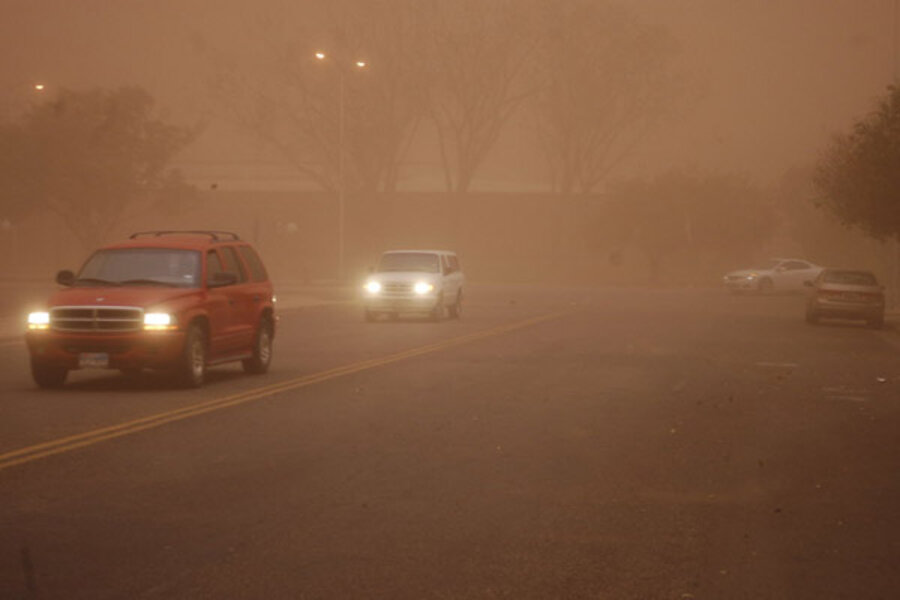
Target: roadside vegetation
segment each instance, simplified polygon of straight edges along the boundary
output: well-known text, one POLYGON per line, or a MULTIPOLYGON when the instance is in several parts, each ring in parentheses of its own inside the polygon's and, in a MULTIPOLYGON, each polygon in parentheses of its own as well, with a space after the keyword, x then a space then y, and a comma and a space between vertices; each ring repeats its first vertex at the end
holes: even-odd
POLYGON ((15 221, 29 214, 53 214, 87 250, 110 239, 121 225, 157 213, 176 214, 186 209, 196 192, 170 164, 174 156, 194 139, 197 131, 168 123, 154 115, 154 100, 147 91, 135 86, 115 89, 61 90, 50 100, 32 106, 19 120, 4 124, 0 130, 0 213, 15 221))

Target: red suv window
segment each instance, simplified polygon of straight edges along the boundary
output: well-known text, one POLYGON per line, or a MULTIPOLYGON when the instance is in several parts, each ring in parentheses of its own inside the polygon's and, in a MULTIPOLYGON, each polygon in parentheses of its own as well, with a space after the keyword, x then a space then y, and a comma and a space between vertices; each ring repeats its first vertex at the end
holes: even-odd
POLYGON ((247 280, 247 276, 234 248, 230 246, 220 247, 219 251, 224 263, 224 270, 229 273, 234 273, 237 277, 239 282, 244 282, 247 280))
POLYGON ((265 281, 269 278, 262 262, 258 255, 252 247, 248 246, 240 246, 239 251, 250 271, 251 275, 253 281, 265 281))
POLYGON ((217 272, 224 272, 221 261, 215 250, 209 250, 207 253, 207 280, 211 282, 217 272))

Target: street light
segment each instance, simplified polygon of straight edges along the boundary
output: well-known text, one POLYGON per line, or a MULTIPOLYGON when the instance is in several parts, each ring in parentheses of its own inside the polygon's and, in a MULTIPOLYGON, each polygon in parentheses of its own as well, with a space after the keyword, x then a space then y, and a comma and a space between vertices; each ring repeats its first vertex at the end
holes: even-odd
MULTIPOLYGON (((345 129, 345 85, 344 78, 346 70, 339 61, 337 67, 339 78, 339 99, 338 170, 338 278, 341 282, 344 278, 345 246, 344 239, 345 215, 344 153, 345 129)), ((362 70, 368 66, 368 62, 357 60, 352 63, 355 69, 362 70)), ((321 62, 327 60, 328 56, 325 52, 317 51, 314 57, 321 62)))
POLYGON ((2 106, 2 114, 0 114, 0 119, 12 119, 19 108, 33 101, 32 94, 37 95, 41 95, 46 91, 46 86, 43 82, 24 81, 6 88, 5 92, 0 92, 4 106, 2 106))

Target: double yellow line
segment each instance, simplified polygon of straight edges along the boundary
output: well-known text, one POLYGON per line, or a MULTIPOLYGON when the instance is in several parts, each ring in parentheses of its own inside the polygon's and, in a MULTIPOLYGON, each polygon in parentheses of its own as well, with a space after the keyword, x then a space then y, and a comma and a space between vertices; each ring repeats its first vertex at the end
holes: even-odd
POLYGON ((556 312, 457 337, 378 358, 366 360, 258 388, 126 422, 26 447, 0 455, 0 471, 5 469, 139 432, 226 408, 262 399, 280 393, 408 359, 510 332, 564 316, 565 312, 556 312))

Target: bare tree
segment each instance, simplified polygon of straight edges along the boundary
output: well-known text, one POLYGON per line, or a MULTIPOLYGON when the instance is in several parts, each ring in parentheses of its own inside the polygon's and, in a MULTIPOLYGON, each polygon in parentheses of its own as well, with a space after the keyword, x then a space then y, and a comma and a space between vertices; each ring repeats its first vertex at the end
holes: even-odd
POLYGON ((434 79, 431 88, 431 116, 435 124, 447 191, 466 192, 470 188, 474 175, 496 142, 508 120, 534 90, 532 81, 525 76, 536 45, 531 19, 530 4, 511 0, 457 0, 450 2, 436 0, 430 4, 431 27, 429 56, 433 66, 434 79))
POLYGON ((670 62, 677 49, 671 37, 663 30, 642 24, 626 7, 604 0, 540 0, 542 46, 539 55, 539 75, 542 85, 533 105, 537 118, 540 144, 547 157, 556 190, 564 194, 593 192, 609 173, 636 145, 671 104, 675 87, 670 62))
POLYGON ((335 190, 341 181, 347 190, 375 191, 396 189, 404 156, 424 114, 422 34, 414 0, 343 0, 322 5, 301 4, 260 20, 260 29, 252 36, 263 45, 257 56, 237 58, 220 56, 214 88, 230 118, 277 150, 288 162, 324 190, 335 190), (324 59, 316 60, 315 52, 323 52, 324 59), (282 27, 287 18, 294 26, 282 27))

